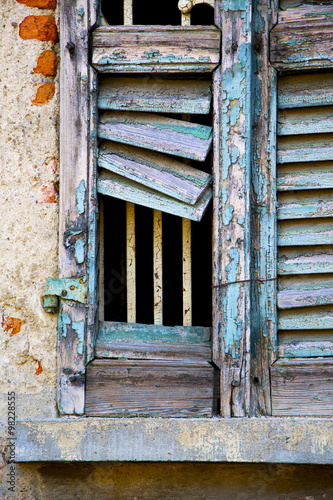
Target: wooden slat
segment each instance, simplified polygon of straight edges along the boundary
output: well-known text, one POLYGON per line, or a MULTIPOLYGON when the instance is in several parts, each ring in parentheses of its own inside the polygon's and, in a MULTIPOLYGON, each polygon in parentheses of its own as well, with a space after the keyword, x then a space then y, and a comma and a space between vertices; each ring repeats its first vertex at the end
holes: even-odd
POLYGON ((315 222, 311 221, 310 222, 301 220, 297 221, 280 221, 278 225, 278 246, 285 246, 310 245, 333 245, 333 223, 330 218, 323 221, 319 220, 315 222))
POLYGON ((195 204, 210 183, 211 175, 206 173, 163 155, 131 146, 122 145, 114 142, 107 141, 99 148, 98 165, 100 166, 155 190, 189 204, 195 204))
POLYGON ((130 323, 136 323, 136 261, 135 216, 135 205, 128 201, 126 204, 126 279, 127 301, 127 321, 130 323))
POLYGON ((289 108, 315 106, 333 105, 333 75, 332 71, 327 73, 305 74, 291 75, 280 77, 278 81, 278 106, 280 109, 289 108))
POLYGON ((331 50, 333 39, 333 21, 310 22, 307 18, 301 21, 279 23, 271 30, 270 37, 270 63, 277 69, 281 70, 291 68, 299 69, 306 68, 329 68, 333 67, 333 59, 331 54, 331 50))
POLYGON ((309 191, 311 192, 287 193, 280 193, 278 200, 278 207, 277 216, 279 220, 292 219, 317 218, 333 217, 333 193, 329 191, 309 191))
POLYGON ((101 115, 99 129, 99 137, 152 150, 201 161, 204 161, 210 149, 212 140, 212 128, 210 127, 173 119, 153 114, 106 111, 101 115))
POLYGON ((123 0, 123 9, 124 25, 132 25, 133 23, 133 0, 123 0))
POLYGON ((159 210, 154 210, 153 215, 153 282, 154 298, 153 296, 154 304, 154 324, 161 325, 163 324, 163 278, 162 255, 162 212, 159 210))
POLYGON ((213 401, 214 369, 208 362, 195 363, 156 361, 135 361, 95 360, 87 369, 86 396, 86 415, 123 416, 159 416, 182 417, 212 417, 213 401))
POLYGON ((211 189, 207 188, 205 192, 195 205, 189 205, 176 200, 172 198, 142 186, 141 185, 110 172, 104 171, 100 175, 98 180, 97 187, 99 193, 136 203, 136 204, 163 211, 175 215, 193 220, 201 220, 205 210, 207 207, 212 195, 211 189))
POLYGON ((316 306, 321 305, 333 304, 333 288, 324 287, 320 289, 298 290, 283 290, 278 292, 277 297, 277 304, 278 308, 283 309, 306 307, 316 306))
POLYGON ((290 135, 311 134, 328 133, 333 132, 333 106, 324 106, 326 107, 301 108, 280 110, 278 114, 277 131, 278 135, 290 135))
POLYGON ((278 317, 278 328, 281 330, 312 330, 333 329, 333 306, 320 306, 315 308, 304 308, 288 310, 280 310, 278 317))
POLYGON ((278 163, 304 162, 333 160, 333 134, 325 134, 321 135, 288 136, 279 137, 278 146, 277 159, 278 163))
POLYGON ((277 174, 277 187, 278 191, 303 190, 303 189, 310 190, 333 188, 333 162, 314 162, 312 163, 297 163, 280 165, 277 174))
POLYGON ((272 392, 272 404, 273 416, 333 416, 333 361, 323 359, 318 361, 310 360, 278 360, 271 368, 272 392))
POLYGON ((93 49, 92 62, 96 69, 102 72, 117 72, 121 73, 154 72, 158 73, 165 72, 178 73, 191 71, 200 72, 210 72, 219 64, 220 31, 214 26, 185 26, 104 26, 96 29, 93 34, 93 49))
POLYGON ((310 247, 288 248, 286 247, 278 249, 278 259, 277 266, 279 275, 309 274, 322 273, 333 273, 333 248, 328 246, 317 246, 315 247, 310 247))
POLYGON ((331 330, 322 331, 318 330, 313 331, 285 331, 279 332, 279 336, 278 338, 279 344, 278 351, 279 357, 290 358, 333 357, 333 331, 331 330))
POLYGON ((211 98, 211 86, 210 81, 197 79, 196 80, 164 79, 146 76, 143 79, 127 77, 107 77, 102 79, 100 85, 98 101, 98 105, 100 109, 131 111, 140 111, 160 113, 175 113, 208 114, 210 110, 211 98))
POLYGON ((182 219, 182 266, 183 300, 183 325, 188 326, 192 325, 192 270, 191 247, 191 221, 186 219, 182 219))
POLYGON ((293 23, 296 22, 331 21, 333 17, 333 9, 331 4, 321 5, 320 2, 309 2, 302 0, 298 0, 299 5, 296 5, 298 1, 292 0, 286 1, 280 1, 279 7, 278 22, 280 23, 289 22, 293 23))

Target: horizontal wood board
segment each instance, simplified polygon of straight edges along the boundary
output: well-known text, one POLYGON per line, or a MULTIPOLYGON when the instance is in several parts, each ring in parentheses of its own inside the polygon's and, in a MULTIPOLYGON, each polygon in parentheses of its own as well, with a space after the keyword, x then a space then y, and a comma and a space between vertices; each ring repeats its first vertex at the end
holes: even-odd
POLYGON ((277 267, 279 276, 286 275, 316 274, 321 273, 333 273, 333 248, 328 245, 326 246, 322 246, 318 245, 313 247, 284 247, 278 249, 278 256, 277 267))
POLYGON ((278 80, 278 109, 315 106, 328 106, 333 104, 333 72, 329 72, 325 73, 304 73, 280 76, 278 80))
POLYGON ((292 23, 297 22, 304 22, 304 20, 320 22, 321 21, 333 21, 333 8, 331 2, 323 2, 324 4, 318 1, 290 0, 280 0, 279 5, 278 22, 283 23, 288 22, 292 23))
POLYGON ((98 130, 98 134, 100 138, 106 139, 160 152, 200 161, 204 161, 210 149, 212 142, 212 128, 207 126, 193 123, 182 120, 173 119, 158 115, 145 113, 123 112, 119 112, 105 111, 101 116, 98 130))
POLYGON ((303 190, 333 189, 333 162, 307 162, 309 163, 297 162, 299 163, 284 164, 279 166, 277 174, 277 191, 303 190))
POLYGON ((278 163, 304 162, 308 161, 309 162, 333 160, 333 134, 326 133, 318 135, 313 134, 298 136, 280 136, 278 142, 277 159, 278 163))
POLYGON ((278 200, 278 205, 277 216, 279 220, 294 219, 310 219, 332 217, 333 215, 333 190, 320 190, 316 191, 312 190, 310 191, 303 191, 294 193, 290 192, 279 193, 278 200))
POLYGON ((331 304, 326 306, 310 307, 304 307, 296 309, 285 309, 287 310, 280 309, 278 312, 278 329, 281 330, 325 330, 323 329, 331 330, 333 326, 333 308, 331 304))
POLYGON ((206 73, 213 71, 219 62, 220 54, 220 31, 214 26, 116 26, 104 26, 96 29, 93 34, 92 45, 92 65, 101 72, 137 73, 144 72, 164 72, 179 73, 193 71, 206 73))
POLYGON ((321 107, 299 108, 279 110, 277 121, 277 131, 278 135, 285 135, 316 134, 333 132, 333 106, 325 106, 321 107))
POLYGON ((87 367, 86 392, 86 415, 117 416, 156 416, 179 417, 212 417, 213 404, 214 368, 208 363, 194 363, 158 361, 128 361, 96 360, 87 367))
POLYGON ((163 79, 146 76, 143 78, 119 77, 112 77, 108 76, 101 79, 99 88, 98 105, 100 109, 132 111, 163 113, 170 113, 207 114, 210 112, 211 98, 211 85, 210 81, 197 79, 195 80, 185 80, 166 78, 163 79))
POLYGON ((123 145, 109 141, 100 145, 97 163, 101 167, 146 186, 191 205, 195 204, 209 184, 211 180, 211 175, 206 173, 163 155, 131 146, 123 145))
POLYGON ((154 209, 174 215, 193 220, 200 221, 212 197, 212 189, 208 187, 202 196, 195 205, 188 205, 168 196, 141 185, 116 174, 104 170, 99 176, 97 184, 97 191, 101 194, 110 196, 154 209))
POLYGON ((277 360, 271 367, 272 399, 272 414, 279 417, 290 416, 333 416, 333 362, 330 360, 298 360, 277 360))

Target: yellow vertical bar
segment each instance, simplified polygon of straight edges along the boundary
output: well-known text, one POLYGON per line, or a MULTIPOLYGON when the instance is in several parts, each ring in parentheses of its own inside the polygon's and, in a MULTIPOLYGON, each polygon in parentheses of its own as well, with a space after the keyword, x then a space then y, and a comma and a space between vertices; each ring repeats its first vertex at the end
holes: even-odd
POLYGON ((123 5, 124 25, 132 25, 133 23, 133 13, 132 0, 124 0, 123 5))
POLYGON ((154 324, 163 325, 163 299, 162 276, 162 215, 161 211, 155 210, 153 212, 153 275, 154 297, 154 324))
POLYGON ((99 319, 102 323, 104 320, 104 268, 105 270, 104 263, 104 202, 102 196, 99 203, 99 319))
POLYGON ((182 252, 183 264, 182 268, 183 278, 183 326, 192 326, 192 282, 191 259, 191 221, 183 218, 182 221, 182 252))
POLYGON ((127 293, 127 322, 132 323, 136 323, 136 259, 135 236, 135 204, 128 202, 126 204, 126 271, 127 293))

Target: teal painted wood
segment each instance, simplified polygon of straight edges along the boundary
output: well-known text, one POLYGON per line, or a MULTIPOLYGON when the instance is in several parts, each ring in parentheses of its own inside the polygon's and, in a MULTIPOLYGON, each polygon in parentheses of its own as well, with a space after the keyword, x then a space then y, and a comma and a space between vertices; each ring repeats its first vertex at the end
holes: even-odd
POLYGON ((119 112, 106 111, 101 115, 98 133, 100 138, 106 139, 152 150, 201 161, 204 161, 210 149, 212 141, 212 128, 210 127, 180 120, 171 119, 158 115, 141 113, 119 112))
POLYGON ((322 108, 316 107, 303 109, 303 108, 280 110, 278 116, 277 131, 278 135, 293 135, 308 134, 331 133, 333 132, 333 106, 326 106, 322 108))
POLYGON ((329 341, 298 342, 290 344, 279 344, 278 354, 280 358, 305 358, 328 357, 333 357, 333 339, 329 341))
POLYGON ((313 218, 318 218, 333 217, 333 208, 332 193, 325 192, 321 195, 314 192, 313 196, 302 193, 298 195, 294 194, 283 198, 281 194, 279 198, 279 204, 277 214, 279 220, 313 218))
POLYGON ((279 249, 278 261, 277 265, 279 275, 310 274, 333 273, 333 249, 328 246, 324 246, 322 247, 318 246, 307 249, 307 247, 296 250, 286 247, 279 249))
POLYGON ((328 2, 322 5, 318 2, 313 3, 312 1, 302 0, 280 0, 279 5, 279 22, 292 22, 304 20, 315 21, 320 22, 333 20, 333 12, 332 5, 328 2))
POLYGON ((54 295, 62 298, 65 300, 69 300, 79 302, 86 304, 87 302, 87 276, 78 278, 52 279, 47 279, 46 290, 46 295, 54 295))
POLYGON ((94 31, 93 36, 92 65, 101 72, 112 73, 187 73, 192 72, 209 73, 213 71, 219 63, 220 53, 220 31, 214 26, 103 26, 94 31))
POLYGON ((325 306, 327 307, 308 308, 285 310, 280 310, 278 317, 278 328, 281 330, 314 330, 333 329, 333 307, 325 306))
POLYGON ((163 113, 202 114, 208 114, 210 110, 211 100, 211 86, 210 81, 197 79, 191 80, 168 79, 168 78, 161 79, 150 77, 143 78, 145 79, 125 77, 108 77, 101 80, 97 106, 101 109, 163 113))
POLYGON ((303 190, 312 190, 333 188, 333 162, 320 162, 316 163, 285 164, 279 167, 277 174, 277 191, 303 190))
POLYGON ((100 324, 98 336, 98 340, 102 342, 109 342, 117 340, 138 340, 142 342, 148 342, 157 341, 162 342, 193 343, 206 342, 210 340, 211 334, 211 329, 208 327, 191 327, 179 326, 171 327, 160 325, 152 325, 111 322, 104 322, 100 324))
POLYGON ((211 188, 207 188, 203 195, 195 205, 188 205, 168 196, 141 185, 111 172, 103 171, 98 178, 97 189, 99 193, 117 198, 151 208, 192 220, 200 221, 209 203, 212 196, 212 192, 211 188))
POLYGON ((196 203, 198 199, 209 185, 211 179, 211 175, 174 160, 166 156, 130 146, 125 147, 119 144, 108 141, 104 143, 99 149, 98 164, 101 167, 123 176, 145 186, 192 205, 196 203))
POLYGON ((283 290, 278 292, 277 297, 277 305, 279 309, 286 309, 317 306, 324 305, 333 304, 333 287, 322 287, 324 288, 310 290, 312 289, 304 290, 299 289, 293 290, 283 290))
POLYGON ((306 74, 302 74, 284 76, 279 78, 278 87, 278 105, 279 109, 290 108, 316 106, 327 106, 333 104, 333 72, 328 73, 306 74))
POLYGON ((283 221, 278 224, 278 246, 285 246, 308 245, 333 245, 333 222, 329 219, 326 221, 307 222, 302 223, 302 221, 296 222, 283 221))
POLYGON ((308 135, 301 138, 293 136, 291 137, 280 137, 278 141, 278 146, 277 159, 278 163, 306 162, 304 161, 312 162, 333 160, 333 134, 326 134, 320 136, 308 135))

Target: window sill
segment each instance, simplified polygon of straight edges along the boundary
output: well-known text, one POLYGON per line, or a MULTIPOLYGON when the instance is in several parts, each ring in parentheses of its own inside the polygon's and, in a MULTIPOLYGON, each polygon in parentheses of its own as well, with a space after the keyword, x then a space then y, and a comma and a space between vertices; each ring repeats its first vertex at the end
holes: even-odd
POLYGON ((247 462, 333 464, 333 419, 325 418, 288 418, 268 417, 245 419, 222 419, 217 417, 212 419, 120 418, 83 418, 79 417, 42 420, 26 420, 17 422, 16 462, 49 461, 174 461, 247 462))

